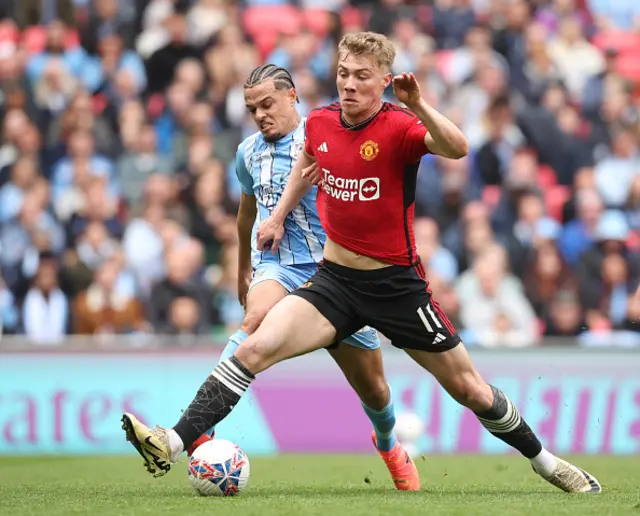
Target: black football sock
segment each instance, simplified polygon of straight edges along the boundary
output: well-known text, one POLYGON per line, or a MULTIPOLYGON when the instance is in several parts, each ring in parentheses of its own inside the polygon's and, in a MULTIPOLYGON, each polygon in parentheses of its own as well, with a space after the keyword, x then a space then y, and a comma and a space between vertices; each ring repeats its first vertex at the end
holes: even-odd
POLYGON ((521 417, 517 409, 501 390, 491 385, 494 398, 493 405, 489 410, 476 414, 481 424, 492 434, 512 447, 518 450, 521 454, 530 459, 535 457, 542 451, 542 445, 529 426, 521 417))
POLYGON ((173 428, 183 442, 184 449, 189 448, 201 435, 224 419, 233 409, 249 386, 254 377, 234 355, 228 359, 220 362, 201 386, 193 400, 184 412, 178 423, 173 428))

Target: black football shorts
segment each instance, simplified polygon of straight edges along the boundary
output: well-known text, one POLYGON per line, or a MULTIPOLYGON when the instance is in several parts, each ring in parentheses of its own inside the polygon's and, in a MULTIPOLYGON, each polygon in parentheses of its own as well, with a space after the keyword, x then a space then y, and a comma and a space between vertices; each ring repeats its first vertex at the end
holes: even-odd
POLYGON ((461 341, 455 329, 432 296, 421 265, 410 267, 394 265, 375 270, 358 270, 342 266, 325 260, 311 279, 290 294, 304 298, 316 307, 337 330, 336 344, 365 326, 371 326, 387 337, 395 347, 434 352, 446 351, 455 347, 461 341))

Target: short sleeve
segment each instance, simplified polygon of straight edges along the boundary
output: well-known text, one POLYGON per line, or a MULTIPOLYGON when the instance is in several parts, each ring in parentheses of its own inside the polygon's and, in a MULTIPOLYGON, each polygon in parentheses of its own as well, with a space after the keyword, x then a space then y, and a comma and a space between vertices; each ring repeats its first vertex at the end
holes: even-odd
POLYGON ((253 185, 253 180, 251 175, 247 168, 245 160, 245 149, 246 141, 238 146, 236 157, 236 174, 241 185, 241 189, 244 194, 254 196, 253 185))
POLYGON ((408 125, 405 121, 404 130, 404 135, 401 146, 401 149, 405 159, 406 163, 417 163, 424 155, 430 153, 425 143, 425 137, 427 133, 427 129, 417 117, 410 117, 408 125))
POLYGON ((307 119, 305 126, 305 143, 304 150, 307 155, 314 157, 314 147, 311 142, 311 135, 310 128, 313 124, 311 123, 314 116, 312 112, 307 119))

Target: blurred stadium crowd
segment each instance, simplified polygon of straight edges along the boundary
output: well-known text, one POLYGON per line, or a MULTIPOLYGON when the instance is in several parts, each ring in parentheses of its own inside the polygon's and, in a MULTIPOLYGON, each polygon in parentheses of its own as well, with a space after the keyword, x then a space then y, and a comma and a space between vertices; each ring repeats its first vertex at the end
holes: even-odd
POLYGON ((436 296, 470 345, 516 347, 536 344, 542 336, 567 336, 584 345, 640 345, 640 300, 632 298, 640 275, 640 5, 637 0, 295 0, 0 0, 0 109, 2 113, 0 152, 0 317, 3 334, 25 334, 36 343, 59 344, 66 334, 209 334, 215 329, 229 332, 238 326, 244 314, 236 299, 237 256, 235 218, 240 189, 232 167, 236 145, 256 129, 245 111, 242 84, 251 68, 268 61, 288 68, 297 82, 301 114, 335 99, 335 45, 345 31, 369 29, 388 34, 397 44, 396 70, 416 73, 427 100, 461 126, 472 144, 470 156, 456 162, 425 156, 418 178, 416 236, 436 296))

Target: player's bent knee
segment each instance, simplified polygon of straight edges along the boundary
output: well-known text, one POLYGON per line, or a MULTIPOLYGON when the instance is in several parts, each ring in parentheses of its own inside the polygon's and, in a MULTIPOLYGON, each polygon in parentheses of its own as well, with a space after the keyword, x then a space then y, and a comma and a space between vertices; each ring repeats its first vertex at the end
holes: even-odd
POLYGON ((362 402, 367 406, 375 410, 380 410, 388 405, 390 398, 389 388, 386 380, 384 376, 376 376, 360 387, 358 394, 362 402))
POLYGON ((462 405, 469 408, 475 412, 480 412, 488 410, 491 408, 493 401, 490 387, 488 385, 479 374, 470 371, 460 374, 448 381, 444 386, 451 396, 462 405))
POLYGON ((244 319, 241 326, 241 330, 245 332, 248 336, 249 335, 253 334, 258 328, 264 319, 268 311, 269 310, 253 309, 249 309, 245 315, 244 319))
POLYGON ((264 334, 257 332, 249 337, 241 343, 235 353, 236 358, 250 371, 255 375, 271 366, 273 356, 276 349, 276 343, 267 338, 264 334))

